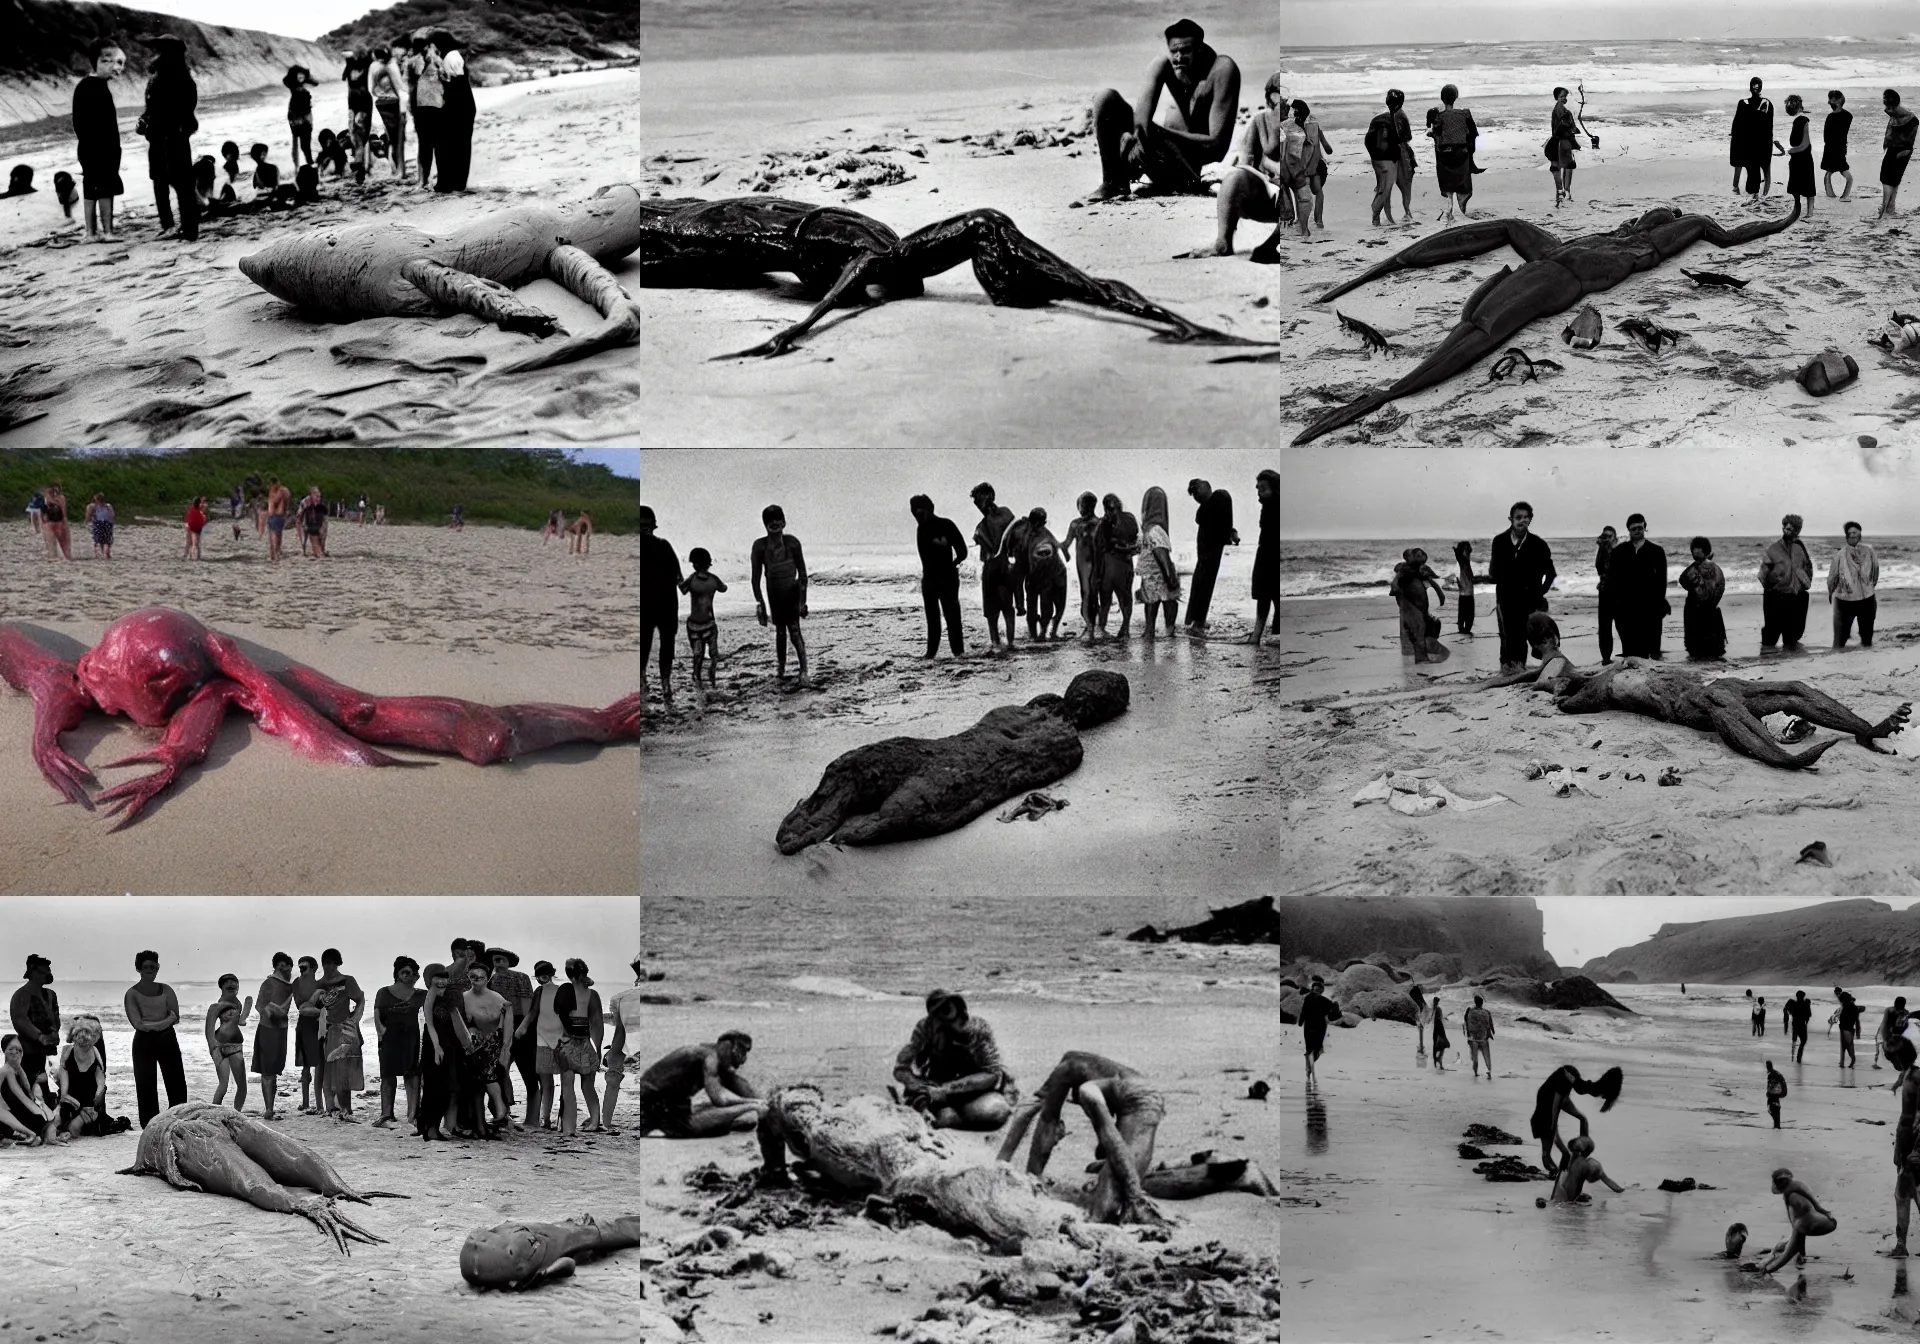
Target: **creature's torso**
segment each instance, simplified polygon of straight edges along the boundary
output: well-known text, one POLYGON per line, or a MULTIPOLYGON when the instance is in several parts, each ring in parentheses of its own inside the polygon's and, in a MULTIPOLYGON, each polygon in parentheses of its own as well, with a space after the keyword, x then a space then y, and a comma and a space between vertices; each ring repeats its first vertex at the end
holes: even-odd
POLYGON ((78 661, 76 676, 100 710, 110 714, 123 713, 144 727, 164 727, 172 713, 216 672, 208 647, 209 632, 201 623, 184 613, 163 608, 149 608, 131 613, 108 626, 97 645, 78 661))

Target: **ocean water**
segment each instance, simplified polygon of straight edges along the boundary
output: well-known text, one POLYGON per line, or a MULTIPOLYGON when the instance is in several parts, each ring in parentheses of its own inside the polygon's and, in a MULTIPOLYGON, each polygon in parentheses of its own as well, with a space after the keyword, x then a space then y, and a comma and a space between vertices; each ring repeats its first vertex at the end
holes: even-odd
MULTIPOLYGON (((1920 31, 1901 39, 1865 39, 1841 36, 1788 40, 1713 39, 1603 42, 1571 41, 1296 48, 1282 53, 1281 66, 1287 95, 1310 101, 1378 100, 1389 86, 1406 90, 1410 108, 1426 106, 1445 82, 1461 86, 1466 99, 1517 96, 1548 98, 1554 86, 1585 83, 1590 113, 1603 113, 1607 96, 1633 95, 1643 104, 1649 96, 1725 91, 1729 106, 1743 95, 1750 77, 1760 76, 1779 101, 1790 90, 1912 85, 1920 61, 1920 31)), ((1863 114, 1857 97, 1850 101, 1857 116, 1863 114)), ((1879 113, 1877 102, 1864 109, 1872 117, 1879 113)))
MULTIPOLYGON (((1288 540, 1283 536, 1281 547, 1281 591, 1283 599, 1321 599, 1384 594, 1395 566, 1410 546, 1421 545, 1446 589, 1458 588, 1458 567, 1451 550, 1458 538, 1371 540, 1288 540)), ((1728 595, 1759 593, 1757 569, 1761 552, 1776 536, 1713 537, 1715 559, 1726 574, 1728 595)), ((1592 563, 1595 549, 1591 538, 1547 538, 1558 572, 1555 591, 1566 595, 1595 596, 1598 582, 1592 563)), ((1920 536, 1868 536, 1880 562, 1880 590, 1920 589, 1920 536)), ((1816 570, 1815 588, 1820 592, 1829 560, 1845 539, 1841 537, 1802 536, 1816 570)), ((1657 536, 1650 539, 1665 549, 1675 592, 1679 573, 1690 562, 1689 538, 1657 536)), ((1474 574, 1485 573, 1491 538, 1472 537, 1474 574)))

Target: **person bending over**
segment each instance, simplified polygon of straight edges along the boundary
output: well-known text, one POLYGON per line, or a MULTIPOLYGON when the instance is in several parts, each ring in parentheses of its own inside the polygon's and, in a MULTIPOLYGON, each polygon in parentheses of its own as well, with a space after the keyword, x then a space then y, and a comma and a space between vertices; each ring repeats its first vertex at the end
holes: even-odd
POLYGON ((1569 1145, 1557 1134, 1560 1114, 1570 1114, 1579 1120, 1581 1136, 1588 1135, 1588 1119, 1570 1100, 1573 1091, 1603 1097, 1602 1112, 1610 1110, 1617 1100, 1623 1083, 1623 1072, 1617 1067, 1611 1068, 1596 1082, 1586 1082, 1575 1066, 1567 1065, 1556 1069, 1538 1089, 1536 1107, 1531 1120, 1531 1132, 1542 1144, 1542 1165, 1550 1175, 1558 1170, 1553 1154, 1556 1147, 1564 1159, 1570 1151, 1569 1145))
POLYGON ((1536 1198, 1536 1207, 1545 1207, 1549 1203, 1589 1203, 1592 1197, 1583 1191, 1588 1182, 1604 1182, 1614 1193, 1624 1193, 1625 1188, 1608 1176, 1598 1159, 1592 1155, 1595 1147, 1593 1139, 1584 1133, 1572 1140, 1568 1146, 1569 1159, 1556 1178, 1551 1198, 1536 1198))
POLYGON ((1791 1235, 1777 1247, 1773 1258, 1759 1268, 1759 1272, 1770 1274, 1796 1258, 1804 1264, 1807 1237, 1828 1235, 1837 1228, 1837 1219, 1821 1206, 1809 1187, 1793 1177, 1792 1170, 1782 1167, 1772 1173, 1772 1189, 1784 1197, 1791 1235))
POLYGON ((1088 1208, 1097 1222, 1165 1222, 1140 1184, 1150 1167, 1157 1130, 1165 1114, 1164 1099, 1137 1070, 1099 1055, 1080 1051, 1067 1051, 1034 1098, 1015 1110, 996 1160, 1010 1162, 1031 1125, 1033 1135, 1026 1170, 1035 1177, 1042 1176, 1053 1151, 1066 1131, 1060 1112, 1070 1099, 1086 1113, 1098 1140, 1101 1171, 1088 1208))
POLYGON ((727 1031, 715 1043, 684 1046, 671 1051, 644 1071, 639 1080, 639 1137, 657 1130, 665 1137, 676 1139, 700 1138, 753 1129, 765 1108, 757 1092, 738 1071, 752 1049, 752 1038, 745 1032, 727 1031), (697 1110, 691 1105, 695 1096, 704 1090, 710 1104, 697 1110))
POLYGON ((983 1131, 996 1130, 1010 1117, 1018 1092, 1010 1072, 1004 1067, 990 1026, 983 1020, 971 1018, 963 996, 935 988, 926 998, 927 1013, 915 1026, 908 1043, 897 1053, 894 1077, 902 1085, 907 1103, 927 1113, 934 1128, 959 1128, 983 1131))

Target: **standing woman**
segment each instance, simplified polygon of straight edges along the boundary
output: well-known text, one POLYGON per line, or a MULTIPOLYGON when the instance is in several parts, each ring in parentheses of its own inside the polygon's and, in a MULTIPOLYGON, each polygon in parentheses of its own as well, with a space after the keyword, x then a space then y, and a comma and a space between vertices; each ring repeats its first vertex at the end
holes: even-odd
POLYGON ((1596 539, 1595 567, 1598 578, 1597 594, 1598 639, 1603 665, 1613 662, 1614 638, 1616 618, 1613 599, 1608 587, 1607 576, 1613 553, 1618 541, 1616 528, 1607 524, 1596 539))
POLYGON ((1117 495, 1108 492, 1102 499, 1104 516, 1095 528, 1096 561, 1099 567, 1099 622, 1102 633, 1106 632, 1111 606, 1116 597, 1120 605, 1122 623, 1117 638, 1128 638, 1133 604, 1133 556, 1139 541, 1139 524, 1133 515, 1125 512, 1117 495))
POLYGON ((71 562, 69 514, 69 505, 60 482, 55 481, 45 490, 44 531, 48 560, 60 558, 71 562))
POLYGON ((405 146, 406 111, 400 99, 401 76, 388 45, 375 46, 370 74, 370 90, 388 142, 389 159, 395 178, 407 176, 405 146))
POLYGON ((444 105, 440 120, 438 152, 441 166, 435 188, 438 192, 466 191, 471 162, 471 148, 476 112, 475 105, 463 55, 454 37, 444 29, 436 29, 430 37, 438 51, 444 78, 444 105))
POLYGON ((1256 624, 1246 643, 1259 646, 1266 633, 1270 610, 1273 615, 1274 635, 1278 638, 1279 568, 1279 473, 1272 469, 1264 469, 1256 476, 1256 491, 1261 507, 1258 540, 1252 577, 1251 594, 1256 603, 1256 624))
POLYGON ((199 203, 193 177, 193 159, 190 138, 197 129, 197 86, 189 73, 182 39, 169 33, 145 40, 157 54, 153 73, 145 89, 145 108, 136 129, 149 140, 149 169, 163 238, 175 235, 175 220, 169 204, 169 188, 177 196, 180 208, 178 235, 184 242, 198 240, 199 203))
POLYGON ((1789 164, 1787 189, 1792 198, 1804 198, 1804 215, 1811 218, 1816 193, 1814 161, 1811 148, 1810 119, 1803 111, 1803 101, 1797 93, 1788 97, 1785 107, 1792 120, 1788 146, 1789 164))
POLYGON ((1395 178, 1395 184, 1400 193, 1403 206, 1403 222, 1410 224, 1415 221, 1411 209, 1411 192, 1417 161, 1414 150, 1410 122, 1403 109, 1405 93, 1397 89, 1390 89, 1387 96, 1387 105, 1392 114, 1398 161, 1395 178))
POLYGON ((1168 498, 1163 488, 1156 486, 1145 491, 1141 514, 1141 534, 1135 562, 1145 606, 1144 633, 1149 638, 1154 638, 1156 614, 1165 606, 1165 629, 1169 635, 1174 633, 1179 605, 1180 589, 1177 568, 1171 555, 1168 498))
POLYGON ((593 1078, 599 1067, 604 1027, 601 1000, 588 973, 587 963, 576 957, 564 962, 569 982, 559 988, 553 1007, 564 1028, 556 1053, 560 1073, 561 1103, 561 1137, 572 1137, 578 1134, 572 1076, 578 1074, 589 1132, 600 1132, 599 1099, 593 1078))
POLYGON ((1694 562, 1679 575, 1679 583, 1687 593, 1683 613, 1684 644, 1690 659, 1715 660, 1725 657, 1726 635, 1720 603, 1725 591, 1725 576, 1712 557, 1712 543, 1706 536, 1695 536, 1689 543, 1694 562))
POLYGON ((398 1085, 404 1079, 409 1121, 418 1121, 421 1074, 421 1011, 428 993, 417 987, 421 969, 413 958, 401 955, 394 960, 392 985, 377 990, 373 1004, 381 1082, 381 1113, 373 1127, 385 1127, 397 1123, 395 1108, 398 1085))
POLYGON ((296 64, 289 67, 281 82, 289 89, 288 120, 292 143, 291 166, 295 169, 301 166, 302 155, 309 166, 314 163, 311 144, 312 122, 312 96, 307 89, 318 84, 306 67, 296 64))
POLYGON ((1838 199, 1849 199, 1854 181, 1847 155, 1847 145, 1852 116, 1845 108, 1845 94, 1838 90, 1831 90, 1828 95, 1830 112, 1823 122, 1823 152, 1820 166, 1824 179, 1824 188, 1827 196, 1833 197, 1832 175, 1837 172, 1843 176, 1844 188, 1838 199))
POLYGON ((1472 194, 1473 155, 1479 134, 1470 110, 1454 107, 1458 97, 1457 85, 1447 84, 1441 90, 1442 108, 1428 110, 1429 134, 1436 142, 1436 173, 1439 189, 1446 203, 1445 219, 1453 223, 1456 197, 1460 216, 1470 220, 1467 203, 1472 194))
POLYGON ((444 106, 444 73, 437 49, 428 41, 423 29, 415 33, 411 40, 406 69, 418 151, 419 185, 424 188, 429 185, 444 106))
POLYGON ((373 103, 368 81, 371 64, 371 54, 357 49, 348 54, 344 61, 342 77, 347 87, 349 132, 353 148, 353 170, 356 183, 364 183, 368 173, 373 103))
POLYGON ((457 1053, 463 1057, 470 1041, 460 1004, 460 992, 449 990, 449 968, 442 963, 432 963, 424 970, 428 988, 423 1006, 425 1023, 420 1048, 421 1098, 415 1121, 416 1131, 424 1141, 449 1140, 450 1119, 455 1103, 454 1061, 457 1053))
POLYGON ((1078 542, 1078 553, 1072 555, 1079 583, 1080 609, 1083 620, 1082 640, 1088 642, 1092 641, 1096 611, 1096 580, 1093 538, 1097 523, 1093 513, 1098 500, 1092 492, 1082 492, 1077 501, 1078 515, 1069 524, 1062 542, 1061 552, 1063 559, 1069 557, 1078 542))
POLYGON ((1450 1040, 1445 1030, 1443 1010, 1437 993, 1432 1002, 1432 1054, 1433 1066, 1436 1070, 1444 1071, 1443 1054, 1450 1045, 1450 1040))
POLYGON ((127 990, 123 998, 124 1013, 135 1034, 132 1051, 140 1124, 143 1129, 161 1109, 157 1101, 156 1070, 165 1081, 169 1108, 186 1102, 187 1091, 179 1045, 173 1027, 182 1019, 174 988, 156 979, 161 960, 156 951, 144 950, 136 954, 135 964, 141 980, 127 990))
POLYGON ((1563 202, 1572 200, 1571 181, 1576 164, 1575 153, 1578 144, 1574 114, 1567 104, 1569 90, 1562 85, 1553 89, 1554 105, 1551 115, 1551 131, 1549 141, 1550 158, 1553 164, 1552 172, 1556 187, 1555 209, 1563 202))
POLYGON ((557 1078, 560 1067, 557 1052, 565 1028, 554 1007, 560 987, 554 982, 555 966, 543 959, 535 964, 536 987, 530 1016, 534 1024, 536 1071, 539 1081, 540 1129, 554 1130, 552 1117, 557 1088, 557 1078))
POLYGON ((94 496, 88 512, 88 519, 96 556, 111 561, 115 518, 113 506, 98 493, 94 496))
POLYGON ((1391 201, 1399 166, 1399 147, 1394 124, 1397 90, 1390 90, 1386 96, 1386 110, 1375 115, 1369 124, 1363 143, 1375 174, 1375 189, 1370 208, 1372 226, 1381 227, 1383 211, 1387 226, 1395 222, 1391 207, 1391 201))

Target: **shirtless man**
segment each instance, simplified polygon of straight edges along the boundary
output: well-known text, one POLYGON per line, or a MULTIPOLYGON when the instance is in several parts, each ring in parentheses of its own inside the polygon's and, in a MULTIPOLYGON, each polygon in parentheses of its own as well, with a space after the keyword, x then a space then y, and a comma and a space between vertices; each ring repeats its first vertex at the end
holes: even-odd
POLYGON ((1904 1036, 1894 1036, 1887 1041, 1884 1052, 1889 1062, 1902 1072, 1898 1087, 1901 1103, 1900 1117, 1894 1135, 1894 1162, 1896 1169, 1896 1244, 1887 1254, 1896 1258, 1908 1257, 1907 1238, 1911 1204, 1920 1200, 1920 1189, 1913 1166, 1916 1130, 1920 1125, 1920 1070, 1913 1069, 1917 1053, 1912 1042, 1904 1036))
MULTIPOLYGON (((1583 1203, 1591 1201, 1591 1196, 1584 1192, 1584 1186, 1591 1181, 1604 1182, 1614 1193, 1624 1193, 1624 1188, 1607 1175, 1598 1159, 1592 1155, 1596 1143, 1590 1136, 1583 1133, 1568 1143, 1569 1158, 1556 1176, 1551 1203, 1583 1203)), ((1536 1207, 1545 1207, 1550 1201, 1546 1198, 1536 1198, 1536 1207)))
POLYGON ((484 1075, 486 1093, 495 1127, 502 1127, 512 1120, 503 1088, 510 1060, 514 1015, 511 1003, 488 985, 493 971, 485 960, 474 960, 467 966, 467 986, 462 995, 462 1006, 473 1045, 467 1067, 484 1075))
POLYGON ((1573 673, 1572 663, 1560 649, 1558 626, 1548 613, 1535 611, 1527 616, 1525 637, 1535 656, 1542 660, 1539 668, 1523 667, 1500 675, 1479 684, 1482 689, 1532 683, 1529 688, 1551 692, 1556 691, 1561 680, 1573 673))
POLYGON ((1765 1264, 1758 1267, 1760 1273, 1772 1273, 1797 1257, 1803 1264, 1807 1237, 1830 1235, 1837 1227, 1837 1219, 1820 1205, 1810 1188, 1793 1177, 1791 1170, 1783 1167, 1772 1173, 1772 1189, 1783 1196, 1791 1229, 1791 1236, 1777 1248, 1774 1257, 1765 1264))
POLYGON ((685 1046, 675 1049, 649 1067, 639 1078, 639 1137, 657 1130, 667 1139, 699 1138, 755 1129, 765 1108, 759 1094, 738 1072, 753 1047, 751 1037, 742 1031, 727 1031, 714 1043, 685 1046), (691 1102, 703 1088, 710 1104, 695 1111, 691 1102))
POLYGON ((1104 1222, 1156 1223, 1166 1221, 1142 1189, 1141 1178, 1150 1168, 1157 1129, 1166 1112, 1163 1098, 1137 1070, 1096 1054, 1069 1050, 1032 1100, 1015 1110, 996 1160, 1010 1163, 1030 1126, 1034 1130, 1026 1171, 1036 1177, 1042 1176, 1055 1146, 1067 1131, 1060 1114, 1068 1099, 1079 1105, 1092 1123, 1103 1162, 1088 1208, 1093 1219, 1104 1222), (1125 1155, 1125 1161, 1113 1160, 1116 1153, 1125 1155))
POLYGON ((1198 172, 1204 164, 1223 160, 1230 149, 1240 93, 1240 72, 1232 59, 1206 45, 1202 28, 1190 19, 1181 19, 1164 30, 1169 53, 1153 63, 1145 91, 1131 106, 1117 90, 1108 87, 1093 103, 1093 124, 1102 162, 1103 184, 1087 199, 1097 201, 1128 197, 1132 181, 1144 174, 1162 191, 1190 194, 1206 193, 1198 172), (1153 120, 1164 88, 1176 105, 1160 123, 1153 120))
POLYGON ((593 533, 593 527, 590 514, 583 509, 578 516, 565 527, 569 542, 569 554, 576 553, 583 556, 589 554, 590 539, 593 533))
POLYGON ((292 501, 290 489, 282 484, 276 476, 269 480, 269 488, 266 520, 269 533, 269 549, 270 561, 277 562, 281 557, 283 533, 290 517, 292 501))

